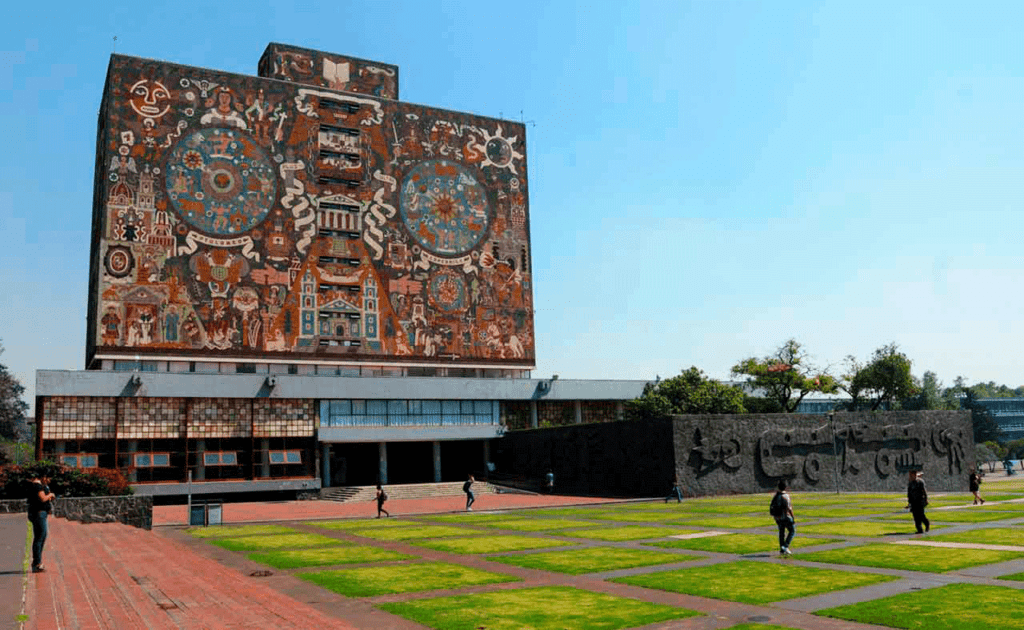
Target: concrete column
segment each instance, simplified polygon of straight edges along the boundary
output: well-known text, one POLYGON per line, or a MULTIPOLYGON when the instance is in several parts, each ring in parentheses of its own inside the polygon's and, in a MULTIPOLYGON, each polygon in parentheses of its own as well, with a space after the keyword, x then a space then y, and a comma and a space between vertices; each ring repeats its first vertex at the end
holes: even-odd
POLYGON ((194 477, 194 481, 201 481, 205 480, 205 465, 204 461, 205 445, 205 439, 198 439, 196 442, 196 469, 194 477))
POLYGON ((582 404, 580 400, 574 401, 575 423, 580 425, 582 422, 582 404))
POLYGON ((490 442, 487 440, 483 440, 483 452, 484 470, 489 472, 487 465, 490 461, 490 442))
POLYGON ((260 476, 265 479, 269 479, 271 476, 271 467, 269 457, 270 442, 269 438, 262 438, 260 444, 260 448, 262 452, 262 458, 260 476))
POLYGON ((138 444, 137 440, 127 440, 125 443, 125 450, 128 457, 128 471, 127 480, 134 483, 138 481, 137 471, 135 467, 134 456, 138 449, 138 444))
POLYGON ((379 483, 384 484, 388 484, 387 471, 387 449, 385 441, 378 443, 379 459, 379 483))
POLYGON ((624 416, 624 405, 622 401, 616 401, 616 420, 623 420, 624 416))
POLYGON ((538 428, 538 417, 537 400, 531 400, 530 402, 531 428, 538 428))
POLYGON ((322 455, 321 459, 322 465, 322 475, 321 484, 324 489, 331 486, 330 450, 330 443, 324 443, 321 445, 322 451, 322 455))
POLYGON ((441 448, 440 442, 436 440, 432 442, 434 477, 434 482, 439 484, 442 480, 441 465, 441 448))

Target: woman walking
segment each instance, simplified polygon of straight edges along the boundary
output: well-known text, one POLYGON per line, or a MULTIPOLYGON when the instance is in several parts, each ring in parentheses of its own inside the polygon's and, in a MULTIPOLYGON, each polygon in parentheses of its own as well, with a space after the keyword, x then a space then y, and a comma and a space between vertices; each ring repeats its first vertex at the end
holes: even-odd
POLYGON ((972 492, 974 499, 973 505, 984 504, 985 500, 980 496, 980 485, 982 481, 980 476, 977 472, 973 472, 970 476, 969 483, 969 490, 972 492))

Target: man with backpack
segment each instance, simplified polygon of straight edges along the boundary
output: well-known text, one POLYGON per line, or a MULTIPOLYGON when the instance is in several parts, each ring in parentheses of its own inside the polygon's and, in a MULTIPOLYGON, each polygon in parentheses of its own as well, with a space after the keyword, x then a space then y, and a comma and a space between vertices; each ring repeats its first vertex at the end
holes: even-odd
POLYGON ((780 554, 784 556, 792 555, 789 547, 795 534, 795 520, 790 497, 786 491, 787 485, 784 480, 780 480, 777 485, 777 491, 771 501, 769 509, 770 513, 775 519, 779 533, 780 554))

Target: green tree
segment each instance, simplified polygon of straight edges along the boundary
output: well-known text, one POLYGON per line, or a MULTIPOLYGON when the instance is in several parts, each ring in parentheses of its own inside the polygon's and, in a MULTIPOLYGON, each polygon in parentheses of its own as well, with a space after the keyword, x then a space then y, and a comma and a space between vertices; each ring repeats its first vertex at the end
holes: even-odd
POLYGON ((985 444, 975 444, 975 453, 977 461, 977 465, 980 466, 985 463, 989 464, 989 470, 994 472, 995 463, 997 459, 996 453, 985 444))
POLYGON ((984 406, 976 402, 976 397, 973 388, 967 388, 962 402, 963 408, 971 412, 972 421, 975 443, 997 443, 1001 436, 1001 429, 993 418, 991 412, 984 406))
POLYGON ((936 374, 931 371, 926 371, 919 382, 915 382, 917 394, 901 402, 901 406, 906 409, 917 410, 952 410, 960 408, 959 399, 946 397, 947 389, 943 387, 936 374))
MULTIPOLYGON (((10 373, 5 365, 0 364, 0 438, 16 441, 26 426, 26 415, 29 406, 23 399, 25 388, 14 375, 10 373)), ((0 355, 4 348, 0 344, 0 355)))
POLYGON ((763 398, 773 401, 782 412, 789 413, 794 411, 806 395, 814 392, 829 394, 838 392, 838 382, 825 370, 818 370, 811 365, 807 354, 795 339, 789 339, 772 354, 760 359, 751 357, 743 360, 732 367, 732 374, 736 376, 745 376, 747 384, 758 392, 763 398))
POLYGON ((893 342, 875 350, 870 361, 864 365, 859 364, 854 357, 847 358, 851 369, 843 377, 843 388, 851 397, 851 409, 855 410, 867 404, 872 412, 886 403, 893 409, 899 402, 917 395, 917 389, 911 371, 912 362, 898 348, 897 344, 893 342))
POLYGON ((633 419, 643 419, 656 418, 679 414, 712 414, 745 413, 743 404, 744 394, 738 387, 723 384, 709 378, 698 368, 692 367, 677 376, 646 385, 641 396, 627 404, 627 415, 633 419))

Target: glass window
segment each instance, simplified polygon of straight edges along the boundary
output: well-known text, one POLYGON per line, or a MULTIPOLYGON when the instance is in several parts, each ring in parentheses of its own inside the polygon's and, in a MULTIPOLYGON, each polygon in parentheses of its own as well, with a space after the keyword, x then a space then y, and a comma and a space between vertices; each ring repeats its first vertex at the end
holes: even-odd
POLYGON ((62 463, 70 467, 78 467, 78 456, 62 456, 61 459, 62 463))
POLYGON ((165 453, 156 453, 152 455, 153 459, 153 466, 169 466, 169 454, 165 453))
POLYGON ((486 414, 490 415, 492 412, 492 401, 475 401, 474 406, 475 413, 480 414, 486 414))
POLYGON ((442 413, 446 415, 457 415, 461 413, 461 408, 460 401, 450 400, 442 401, 442 413))
POLYGON ((382 400, 368 400, 366 403, 366 414, 377 414, 386 415, 388 411, 388 401, 382 400))
POLYGON ((461 413, 464 415, 472 415, 474 412, 474 401, 469 400, 461 401, 461 413))
POLYGON ((330 403, 330 415, 336 415, 347 414, 351 413, 351 402, 348 400, 332 400, 330 403))
POLYGON ((204 465, 220 465, 220 453, 213 452, 204 453, 204 465))
POLYGON ((441 401, 433 400, 422 401, 422 413, 427 414, 439 415, 441 412, 441 401))
POLYGON ((290 464, 297 464, 301 463, 301 451, 287 451, 286 455, 287 457, 287 462, 290 464))
POLYGON ((135 454, 135 460, 134 465, 137 467, 148 467, 152 466, 152 457, 148 454, 135 454))
POLYGON ((281 464, 285 463, 285 453, 281 451, 269 451, 269 460, 271 464, 281 464))
POLYGON ((225 465, 233 465, 237 464, 237 454, 232 452, 225 452, 221 454, 221 463, 225 465))
POLYGON ((408 415, 418 415, 422 413, 422 401, 414 400, 410 400, 408 403, 408 415))
POLYGON ((366 413, 366 400, 351 400, 352 409, 351 413, 354 415, 362 415, 366 413))
POLYGON ((80 458, 80 467, 85 468, 94 468, 98 467, 98 457, 95 455, 82 455, 80 458))
POLYGON ((407 401, 403 400, 392 400, 387 402, 387 412, 390 416, 403 415, 401 416, 407 415, 408 411, 407 401))

